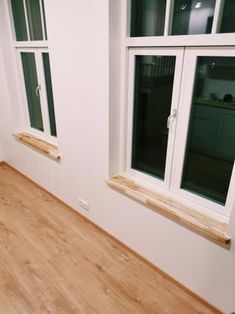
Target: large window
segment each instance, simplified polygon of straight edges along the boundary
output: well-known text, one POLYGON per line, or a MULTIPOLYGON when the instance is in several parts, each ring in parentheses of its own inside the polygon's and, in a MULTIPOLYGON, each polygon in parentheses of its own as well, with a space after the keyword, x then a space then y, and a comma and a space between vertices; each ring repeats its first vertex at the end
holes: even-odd
POLYGON ((128 30, 124 47, 127 52, 127 111, 127 131, 124 166, 126 175, 136 179, 186 203, 197 209, 204 210, 215 214, 222 218, 228 217, 235 202, 233 190, 235 185, 235 169, 234 165, 235 153, 235 50, 231 45, 235 45, 235 10, 234 1, 222 0, 197 1, 191 0, 132 0, 127 2, 130 8, 127 29, 128 30), (204 35, 208 40, 208 44, 205 39, 204 35))
POLYGON ((41 135, 46 139, 53 141, 57 135, 52 84, 48 46, 44 4, 43 0, 11 0, 11 5, 15 37, 15 47, 20 75, 20 79, 22 87, 23 102, 25 103, 26 123, 29 130, 37 135, 41 135))
POLYGON ((234 21, 235 17, 235 4, 234 0, 204 0, 202 1, 194 0, 131 0, 130 33, 131 37, 150 36, 177 35, 200 34, 223 33, 230 33, 235 31, 235 25, 234 21))

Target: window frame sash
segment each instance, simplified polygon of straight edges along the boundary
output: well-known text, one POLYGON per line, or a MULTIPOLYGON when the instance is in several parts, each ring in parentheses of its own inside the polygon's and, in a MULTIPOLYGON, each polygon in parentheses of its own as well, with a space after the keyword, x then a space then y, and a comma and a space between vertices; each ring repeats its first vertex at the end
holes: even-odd
POLYGON ((16 48, 16 56, 17 64, 19 79, 21 93, 23 113, 24 119, 24 123, 28 131, 36 136, 42 137, 47 141, 53 144, 57 145, 57 137, 51 135, 50 126, 48 106, 47 101, 46 86, 44 74, 43 62, 42 57, 42 53, 49 53, 48 49, 44 48, 26 48, 16 48), (35 57, 37 75, 38 77, 38 82, 41 88, 40 91, 40 100, 44 130, 45 131, 41 131, 31 127, 30 118, 28 108, 28 104, 24 79, 23 69, 21 59, 21 52, 30 53, 34 53, 35 57))
MULTIPOLYGON (((211 31, 211 33, 207 34, 189 35, 191 34, 183 35, 171 35, 171 31, 172 27, 173 17, 175 2, 175 0, 166 0, 166 6, 165 19, 164 30, 163 35, 159 36, 148 36, 132 37, 130 36, 131 14, 131 0, 123 0, 127 9, 125 23, 126 21, 126 32, 125 37, 127 37, 135 40, 136 38, 140 39, 141 38, 157 38, 161 37, 165 38, 169 37, 188 36, 186 37, 197 36, 203 36, 220 34, 219 31, 221 24, 221 20, 223 15, 224 9, 224 4, 225 0, 216 0, 215 2, 215 6, 211 31)), ((227 34, 235 34, 235 33, 231 32, 227 34)), ((183 46, 187 46, 187 44, 184 45, 180 44, 183 46)))
POLYGON ((170 188, 172 192, 182 198, 193 202, 211 210, 226 217, 230 216, 232 209, 235 204, 234 189, 235 191, 235 163, 234 163, 225 205, 221 205, 215 201, 211 200, 192 192, 182 189, 181 184, 184 166, 184 161, 187 141, 190 118, 193 94, 194 91, 195 75, 197 63, 197 57, 203 56, 234 57, 235 55, 235 48, 221 47, 187 47, 185 50, 185 57, 182 78, 182 88, 180 96, 180 101, 176 133, 175 146, 175 154, 172 169, 172 179, 170 188))
POLYGON ((42 39, 40 40, 31 40, 29 22, 28 18, 27 9, 26 0, 22 0, 23 4, 24 15, 25 19, 27 35, 27 40, 23 41, 18 41, 17 38, 16 33, 12 7, 11 0, 8 0, 8 5, 9 13, 11 24, 12 33, 14 38, 15 43, 14 46, 18 46, 19 43, 31 43, 31 46, 35 44, 35 42, 43 42, 47 41, 47 28, 45 14, 45 10, 42 9, 45 8, 45 4, 41 2, 44 0, 39 0, 39 6, 40 10, 39 11, 41 20, 42 30, 42 39))
POLYGON ((145 49, 129 49, 129 55, 128 53, 129 63, 128 77, 127 98, 127 110, 126 115, 127 117, 126 122, 127 120, 126 130, 127 132, 125 149, 126 153, 125 164, 123 165, 124 171, 126 176, 130 177, 134 177, 145 181, 158 187, 162 189, 169 190, 172 165, 173 152, 174 148, 175 135, 176 123, 176 118, 172 123, 170 131, 169 129, 168 139, 166 159, 165 172, 165 176, 164 180, 153 176, 149 174, 146 174, 131 167, 132 161, 132 149, 133 127, 134 98, 135 86, 135 56, 142 56, 146 55, 159 56, 176 56, 174 78, 172 90, 171 109, 171 114, 174 109, 178 110, 178 105, 179 95, 181 80, 181 73, 184 51, 182 47, 177 48, 165 48, 151 49, 153 48, 145 49))

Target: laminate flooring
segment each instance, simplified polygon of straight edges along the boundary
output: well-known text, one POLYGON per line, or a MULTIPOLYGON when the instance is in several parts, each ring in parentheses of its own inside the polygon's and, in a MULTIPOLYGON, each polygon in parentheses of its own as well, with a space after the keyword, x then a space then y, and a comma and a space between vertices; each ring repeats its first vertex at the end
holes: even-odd
POLYGON ((5 164, 0 164, 0 314, 23 314, 62 313, 71 314, 75 313, 128 314, 151 313, 155 314, 176 313, 183 314, 206 313, 220 313, 169 279, 165 274, 153 267, 95 226, 83 217, 20 174, 5 164))

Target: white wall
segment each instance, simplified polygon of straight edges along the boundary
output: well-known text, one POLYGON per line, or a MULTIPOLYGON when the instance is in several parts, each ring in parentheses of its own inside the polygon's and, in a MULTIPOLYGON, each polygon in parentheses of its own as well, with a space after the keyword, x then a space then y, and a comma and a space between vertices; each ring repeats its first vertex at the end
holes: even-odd
MULTIPOLYGON (((5 131, 2 125, 2 120, 4 120, 4 116, 3 109, 4 101, 1 101, 0 104, 0 162, 4 160, 3 153, 2 140, 3 142, 3 135, 5 131)), ((3 64, 2 59, 2 55, 0 50, 0 70, 1 68, 0 75, 0 97, 2 100, 2 96, 6 91, 6 86, 5 73, 3 64)))
POLYGON ((0 162, 4 160, 3 149, 2 150, 2 145, 0 142, 0 162))
MULTIPOLYGON (((116 107, 119 103, 119 83, 120 67, 118 61, 118 40, 110 40, 110 47, 114 55, 110 62, 117 62, 109 68, 108 3, 112 12, 111 26, 120 24, 117 17, 120 11, 116 0, 89 0, 83 1, 45 0, 48 35, 50 39, 50 54, 57 122, 59 147, 62 157, 61 163, 57 163, 29 149, 12 138, 11 133, 21 128, 22 124, 15 118, 15 110, 19 111, 19 92, 13 75, 14 69, 13 56, 9 40, 9 26, 6 21, 6 0, 0 2, 0 19, 3 25, 0 32, 5 69, 9 87, 2 90, 0 96, 8 107, 0 105, 2 112, 0 124, 4 121, 4 154, 5 160, 66 202, 77 210, 79 196, 90 203, 90 212, 80 212, 107 231, 171 275, 189 288, 225 311, 230 312, 235 309, 235 245, 228 251, 139 204, 108 188, 105 182, 109 172, 109 146, 111 150, 111 158, 115 158, 113 141, 118 141, 118 134, 113 129, 117 123, 119 111, 116 107), (111 73, 111 89, 109 98, 109 73, 111 73), (109 126, 112 132, 109 139, 109 126)), ((235 218, 233 214, 230 232, 235 239, 235 218)), ((115 35, 115 28, 109 34, 115 35)))

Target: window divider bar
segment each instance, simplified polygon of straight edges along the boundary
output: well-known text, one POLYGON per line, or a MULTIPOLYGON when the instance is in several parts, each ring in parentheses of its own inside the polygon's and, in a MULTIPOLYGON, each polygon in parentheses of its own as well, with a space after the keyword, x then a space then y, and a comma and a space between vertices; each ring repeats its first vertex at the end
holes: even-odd
POLYGON ((46 25, 45 27, 44 15, 42 7, 42 0, 39 0, 40 11, 41 19, 42 26, 43 40, 46 40, 46 34, 45 29, 46 25))
POLYGON ((221 23, 222 16, 223 12, 224 4, 224 0, 217 0, 216 3, 215 9, 213 22, 212 29, 211 33, 214 34, 215 34, 219 31, 221 23))
POLYGON ((13 44, 14 48, 18 49, 21 48, 48 48, 48 42, 46 41, 14 41, 13 44))
POLYGON ((170 35, 172 24, 173 8, 174 4, 174 0, 167 0, 166 7, 165 21, 164 30, 164 36, 166 36, 170 35))
POLYGON ((27 33, 28 41, 30 41, 30 36, 29 27, 28 18, 26 4, 25 0, 23 0, 23 4, 25 17, 26 25, 27 33))
POLYGON ((124 35, 125 37, 129 37, 131 33, 131 0, 127 0, 127 6, 123 5, 125 9, 125 19, 124 21, 125 25, 125 29, 126 33, 124 35))

